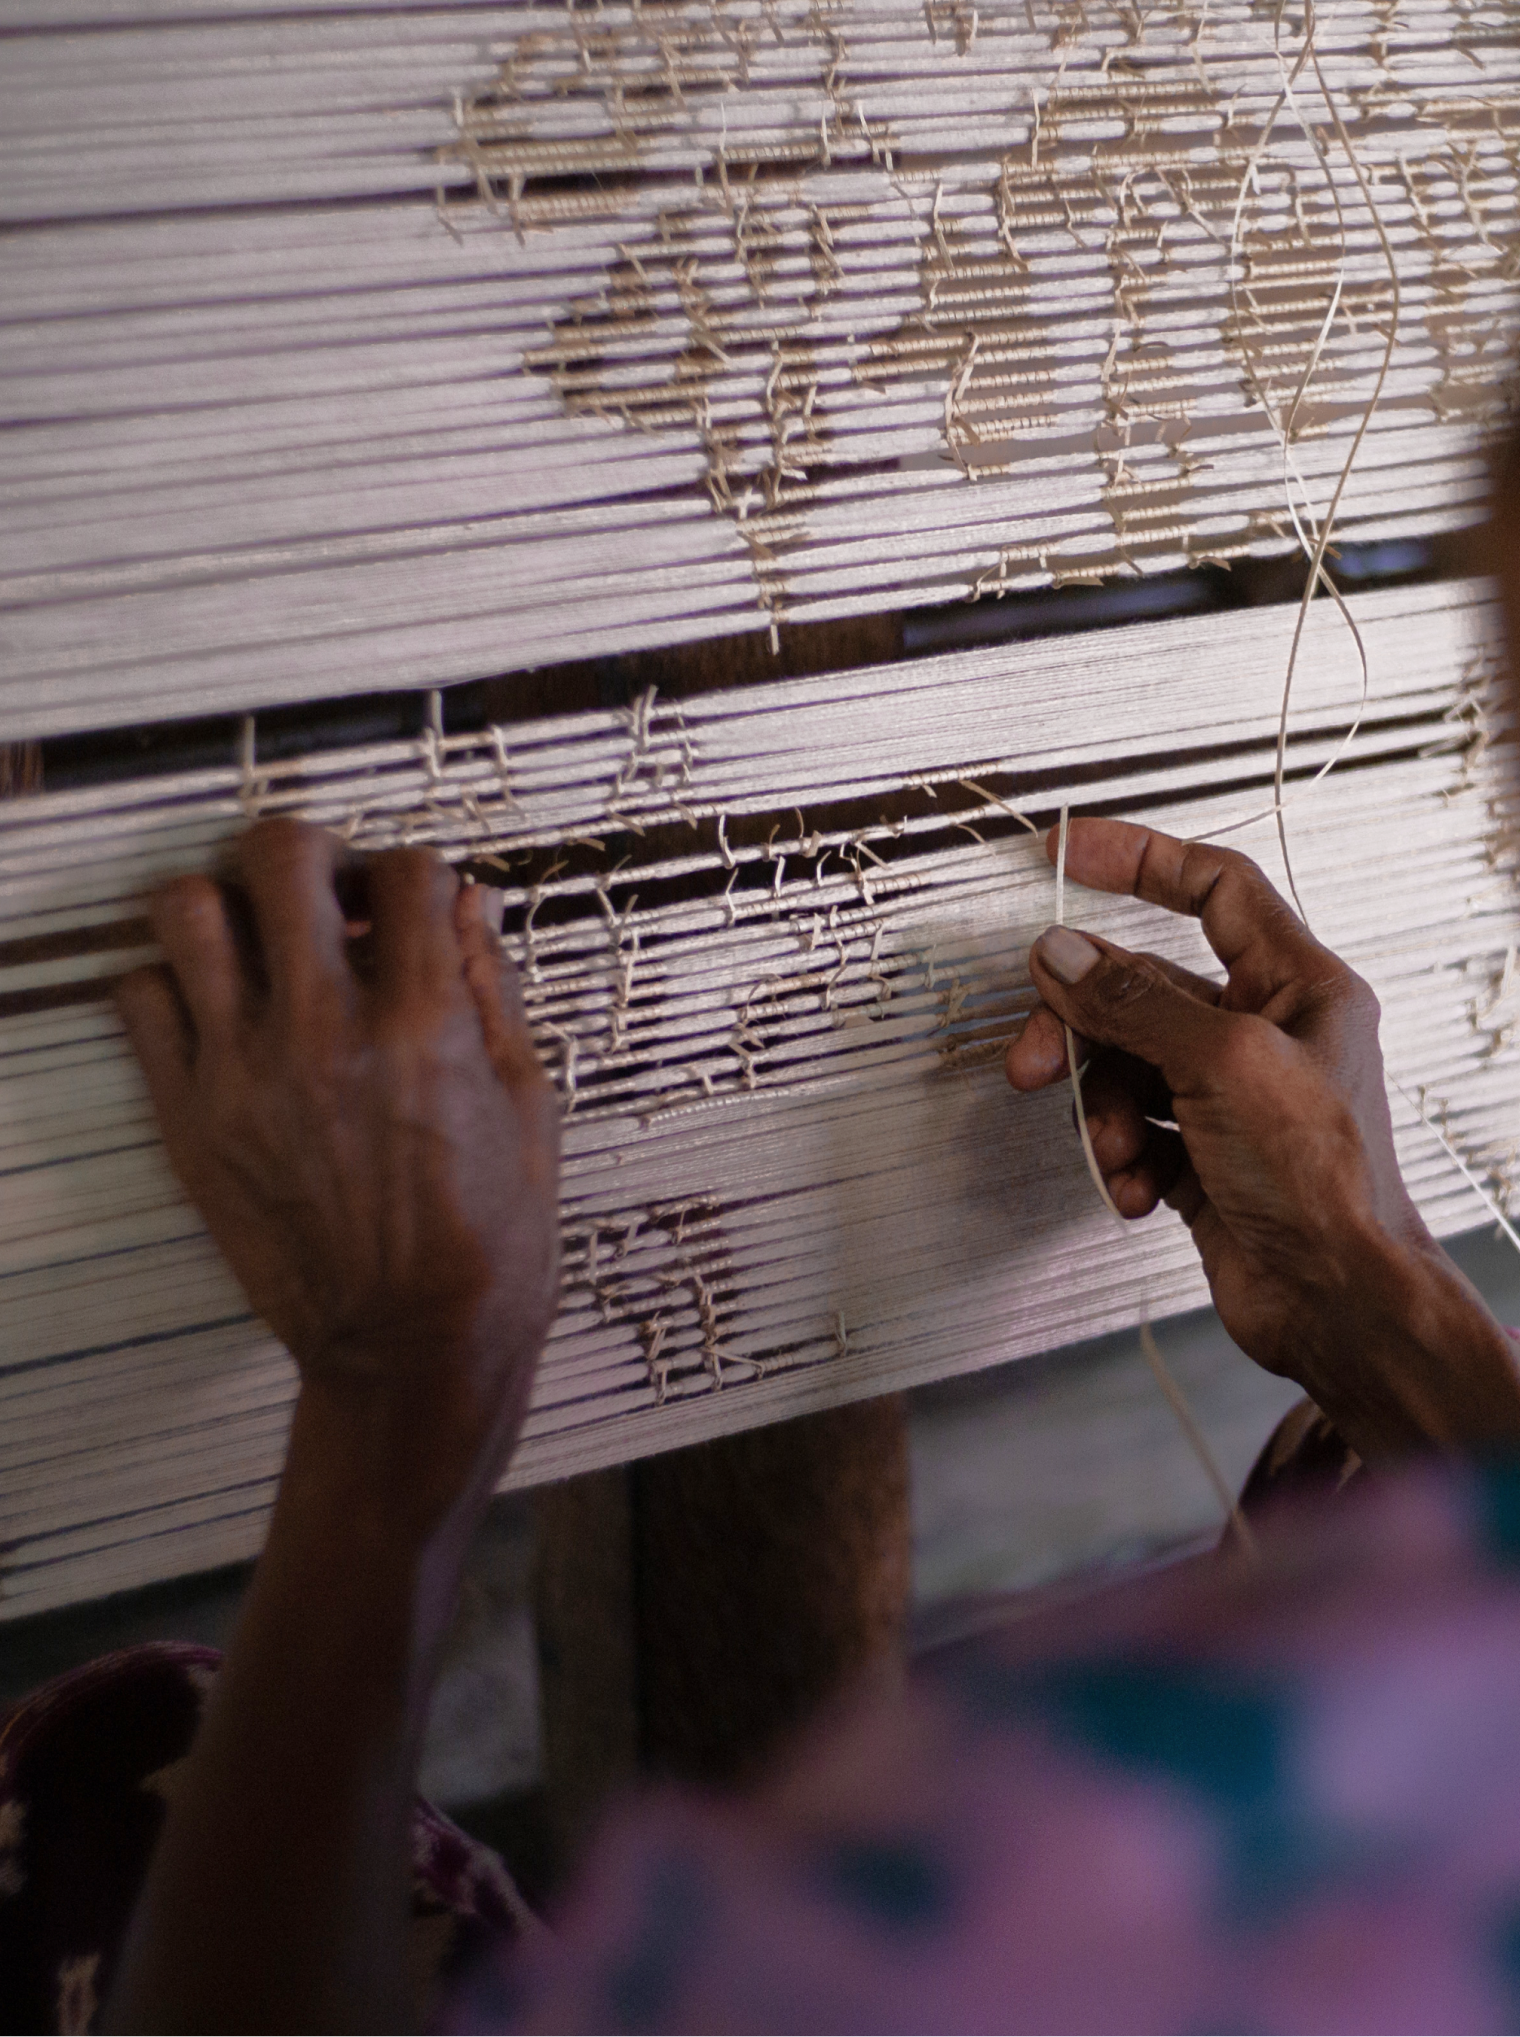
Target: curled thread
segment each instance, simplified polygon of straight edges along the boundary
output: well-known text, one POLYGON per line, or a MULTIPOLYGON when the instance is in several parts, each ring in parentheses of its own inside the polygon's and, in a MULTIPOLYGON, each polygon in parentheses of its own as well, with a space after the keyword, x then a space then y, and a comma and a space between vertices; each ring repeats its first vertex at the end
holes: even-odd
POLYGON ((1283 54, 1281 36, 1285 0, 1279 0, 1273 23, 1273 46, 1282 86, 1240 182, 1232 223, 1229 250, 1229 286, 1232 315, 1238 319, 1237 263, 1244 207, 1276 120, 1285 107, 1291 108, 1322 167, 1341 228, 1342 257, 1330 303, 1285 416, 1280 418, 1259 380, 1246 368, 1282 453, 1284 486, 1289 518, 1310 565, 1295 621, 1282 692, 1274 767, 1272 807, 1214 832, 1219 836, 1271 816, 1275 821, 1285 873, 1293 901, 1306 925, 1309 920, 1298 891, 1287 839, 1284 790, 1287 738, 1292 691, 1310 605, 1322 585, 1331 597, 1350 632, 1360 661, 1361 685, 1357 711, 1349 731, 1310 782, 1310 790, 1342 759, 1360 728, 1369 698, 1370 672, 1365 643, 1344 599, 1324 565, 1337 514, 1365 438, 1375 419, 1393 362, 1402 305, 1397 260, 1365 172, 1323 71, 1316 41, 1316 17, 1312 1, 1305 11, 1303 46, 1290 72, 1283 54), (1386 264, 1390 289, 1388 329, 1378 373, 1316 532, 1308 489, 1292 453, 1292 439, 1298 413, 1323 353, 1341 301, 1345 273, 1346 223, 1326 154, 1314 127, 1299 108, 1293 86, 1307 66, 1311 68, 1335 133, 1365 205, 1386 264), (1294 499, 1294 480, 1304 500, 1309 529, 1294 499))

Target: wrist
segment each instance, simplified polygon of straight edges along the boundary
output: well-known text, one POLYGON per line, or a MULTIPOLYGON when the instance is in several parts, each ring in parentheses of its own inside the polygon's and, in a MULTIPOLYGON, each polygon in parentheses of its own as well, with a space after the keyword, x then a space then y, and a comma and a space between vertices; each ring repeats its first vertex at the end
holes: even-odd
POLYGON ((1364 1461, 1385 1461, 1418 1449, 1473 1450, 1520 1444, 1520 1372, 1513 1344, 1480 1297, 1418 1221, 1392 1233, 1380 1226, 1354 1241, 1347 1252, 1345 1276, 1303 1327, 1300 1360, 1289 1368, 1364 1461))
POLYGON ((499 1392, 490 1361, 452 1352, 436 1352, 396 1367, 389 1357, 373 1366, 351 1352, 342 1367, 305 1369, 292 1427, 285 1482, 305 1484, 308 1471, 328 1494, 344 1493, 366 1534, 401 1551, 424 1554, 434 1543, 471 1535, 489 1501, 517 1434, 527 1392, 499 1392))
POLYGON ((391 1452, 378 1446, 373 1423, 357 1417, 346 1396, 307 1381, 297 1399, 284 1470, 260 1573, 273 1595, 298 1599, 312 1625, 334 1648, 350 1644, 418 1667, 429 1662, 447 1630, 463 1560, 484 1505, 459 1503, 446 1510, 419 1506, 391 1452))

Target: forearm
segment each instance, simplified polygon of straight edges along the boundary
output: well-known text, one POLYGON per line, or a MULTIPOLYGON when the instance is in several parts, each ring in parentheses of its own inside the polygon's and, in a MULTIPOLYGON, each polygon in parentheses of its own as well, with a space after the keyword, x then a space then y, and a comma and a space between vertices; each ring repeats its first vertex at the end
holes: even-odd
POLYGON ((1367 1243, 1359 1278, 1344 1300, 1326 1308, 1323 1322, 1305 1327, 1293 1373, 1364 1461, 1376 1464, 1422 1449, 1480 1451, 1520 1447, 1520 1367, 1515 1346, 1478 1295, 1438 1246, 1427 1237, 1423 1243, 1374 1239, 1367 1243))
POLYGON ((413 1784, 435 1661, 449 1612, 464 1530, 455 1529, 420 1548, 392 1525, 392 1513, 339 1421, 311 1394, 302 1394, 268 1541, 201 1731, 181 1773, 108 2009, 114 2027, 166 2029, 304 2029, 404 2027, 417 2013, 408 1992, 409 1837, 413 1784))

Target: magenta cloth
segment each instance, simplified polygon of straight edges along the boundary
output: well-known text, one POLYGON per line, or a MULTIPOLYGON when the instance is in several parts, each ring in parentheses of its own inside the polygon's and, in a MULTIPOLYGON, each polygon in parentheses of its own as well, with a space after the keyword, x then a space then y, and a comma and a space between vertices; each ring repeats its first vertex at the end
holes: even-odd
POLYGON ((453 1999, 444 2027, 596 2031, 1513 2030, 1520 2019, 1520 1467, 1422 1472, 1267 1524, 1262 1569, 1202 1559, 1027 1619, 924 1660, 898 1695, 876 1697, 821 1725, 766 1788, 744 1801, 654 1789, 614 1814, 556 1928, 515 1958, 487 1957, 453 1999))

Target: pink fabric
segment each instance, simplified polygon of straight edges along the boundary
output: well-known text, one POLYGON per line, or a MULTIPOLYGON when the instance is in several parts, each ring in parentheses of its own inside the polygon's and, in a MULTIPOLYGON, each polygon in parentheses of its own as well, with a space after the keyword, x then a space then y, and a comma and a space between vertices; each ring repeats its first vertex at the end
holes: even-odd
POLYGON ((1510 2030, 1520 2018, 1520 1466, 1449 1478, 1426 1471, 1271 1528, 1259 1574, 1221 1559, 1193 1563, 926 1659, 900 1697, 864 1703, 820 1726, 784 1772, 752 1799, 722 1801, 662 1790, 624 1804, 608 1826, 550 1941, 481 1966, 451 2005, 447 2026, 562 2030, 1510 2030))

